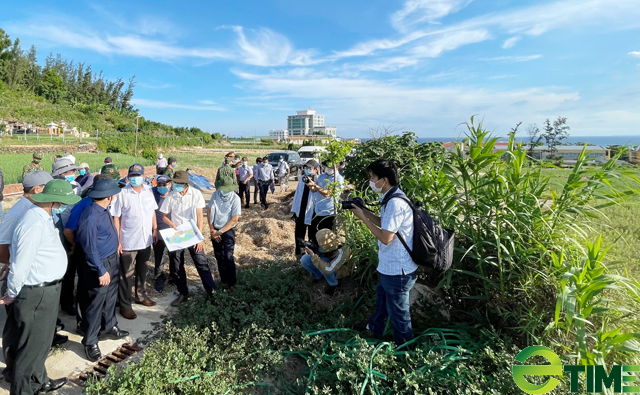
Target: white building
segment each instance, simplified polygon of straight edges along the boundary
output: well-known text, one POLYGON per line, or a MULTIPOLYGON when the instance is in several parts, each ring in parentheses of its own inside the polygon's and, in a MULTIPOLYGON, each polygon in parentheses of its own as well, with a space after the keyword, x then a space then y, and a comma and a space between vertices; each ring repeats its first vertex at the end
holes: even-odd
POLYGON ((269 132, 269 136, 275 138, 277 138, 281 140, 287 140, 290 134, 289 135, 289 130, 285 129, 280 129, 276 130, 270 130, 269 132))
POLYGON ((323 115, 316 114, 312 107, 307 110, 299 111, 298 110, 296 115, 288 116, 287 125, 287 129, 289 133, 289 136, 304 136, 323 135, 335 138, 337 132, 337 128, 332 126, 325 126, 325 120, 323 115))

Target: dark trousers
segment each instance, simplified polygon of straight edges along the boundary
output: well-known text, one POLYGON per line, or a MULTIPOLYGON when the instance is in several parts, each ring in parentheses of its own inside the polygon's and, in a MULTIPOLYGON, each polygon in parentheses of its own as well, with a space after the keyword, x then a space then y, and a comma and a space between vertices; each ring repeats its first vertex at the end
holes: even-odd
POLYGON ((173 265, 177 276, 177 287, 180 294, 185 296, 189 294, 186 273, 184 265, 184 254, 187 249, 191 256, 197 271, 201 279, 204 288, 208 295, 212 295, 215 285, 204 251, 196 252, 195 246, 185 249, 169 252, 170 264, 173 265))
POLYGON ((134 284, 135 299, 141 301, 147 298, 146 289, 147 262, 151 254, 151 245, 143 250, 129 251, 123 251, 119 259, 120 267, 120 278, 118 292, 118 299, 121 312, 132 310, 132 305, 131 288, 134 284), (135 274, 135 284, 133 278, 135 274))
POLYGON ((305 255, 305 248, 304 243, 306 238, 307 232, 310 227, 304 223, 304 213, 301 211, 301 215, 296 218, 294 235, 295 239, 295 255, 305 255))
MULTIPOLYGON (((154 272, 154 278, 160 278, 164 281, 166 279, 166 275, 164 273, 164 266, 162 263, 164 252, 166 248, 166 244, 162 238, 159 238, 157 242, 153 246, 153 250, 155 263, 154 272)), ((170 279, 171 278, 175 280, 176 276, 173 264, 169 264, 170 279)))
POLYGON ((260 181, 259 183, 260 199, 261 205, 266 208, 268 208, 267 197, 268 192, 270 184, 270 182, 264 182, 260 181))
POLYGON ((394 339, 397 346, 402 345, 413 338, 410 311, 409 294, 411 289, 415 284, 417 277, 415 272, 410 274, 392 276, 380 274, 380 280, 376 288, 377 300, 376 312, 370 318, 369 323, 369 327, 377 338, 382 339, 387 319, 390 317, 394 332, 394 339))
POLYGON ((117 319, 115 313, 115 309, 118 295, 119 273, 119 258, 117 253, 115 253, 101 261, 110 276, 110 285, 103 287, 100 286, 98 273, 90 268, 85 263, 84 272, 84 278, 87 289, 87 297, 88 303, 85 314, 81 323, 81 327, 85 334, 81 344, 88 345, 93 345, 98 343, 99 335, 101 329, 109 329, 117 325, 117 319))
POLYGON ((248 184, 252 181, 248 181, 246 185, 242 182, 239 183, 239 194, 241 201, 242 204, 249 205, 250 203, 250 184, 248 184), (244 199, 245 202, 246 200, 246 203, 242 203, 244 199))
POLYGON ((253 180, 254 186, 254 192, 253 196, 254 204, 258 204, 257 203, 259 192, 259 185, 257 179, 254 178, 253 180))
POLYGON ((230 286, 234 286, 236 283, 236 267, 234 259, 235 235, 235 229, 232 229, 222 234, 220 243, 212 239, 212 243, 216 260, 218 265, 218 269, 221 278, 221 282, 230 286))
POLYGON ((76 299, 77 313, 76 318, 78 323, 80 323, 85 315, 89 302, 87 292, 87 287, 85 279, 85 270, 83 269, 86 265, 86 256, 79 242, 77 243, 74 249, 72 258, 76 263, 78 271, 78 281, 76 293, 76 299))
POLYGON ((308 229, 309 240, 313 243, 317 245, 317 240, 316 236, 318 231, 322 229, 333 229, 334 224, 335 220, 335 216, 319 216, 317 215, 313 217, 312 222, 308 229))
POLYGON ((62 283, 61 291, 60 304, 63 308, 67 308, 73 305, 75 301, 74 291, 75 287, 75 279, 77 272, 77 263, 73 256, 67 255, 67 270, 64 276, 62 283))
POLYGON ((32 287, 24 286, 13 303, 12 313, 7 318, 6 326, 10 326, 9 339, 3 338, 3 347, 7 343, 13 345, 14 349, 8 353, 14 356, 13 365, 13 380, 10 393, 18 395, 26 394, 31 395, 37 392, 49 381, 45 367, 45 362, 52 344, 58 310, 58 301, 60 300, 61 284, 57 284, 44 287, 32 287))

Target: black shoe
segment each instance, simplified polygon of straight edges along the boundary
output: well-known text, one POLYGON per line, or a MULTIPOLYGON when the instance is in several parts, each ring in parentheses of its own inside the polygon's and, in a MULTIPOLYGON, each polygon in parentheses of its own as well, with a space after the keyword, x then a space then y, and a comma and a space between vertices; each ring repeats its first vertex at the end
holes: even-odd
POLYGON ((76 326, 76 334, 81 335, 79 336, 84 336, 85 334, 83 330, 80 322, 78 322, 76 326))
POLYGON ((156 292, 161 293, 163 292, 164 288, 165 279, 161 277, 157 278, 156 278, 154 287, 156 291, 156 292))
POLYGON ((64 324, 60 323, 61 324, 56 324, 55 332, 57 333, 58 332, 64 330, 65 327, 64 324))
POLYGON ((358 324, 356 324, 353 328, 354 330, 362 332, 367 331, 371 331, 368 327, 368 322, 362 322, 358 324))
POLYGON ((243 207, 247 209, 250 208, 250 205, 248 204, 243 207))
POLYGON ((52 343, 52 347, 55 347, 65 343, 68 341, 68 336, 62 335, 60 335, 56 333, 54 336, 52 343))
POLYGON ((71 316, 75 316, 77 315, 77 311, 76 306, 72 304, 73 305, 70 305, 62 306, 62 310, 66 313, 71 316))
POLYGON ((67 378, 62 378, 58 379, 52 380, 51 379, 44 385, 41 388, 38 392, 39 393, 45 393, 55 391, 61 388, 65 385, 67 384, 68 380, 67 378))
POLYGON ((97 343, 93 345, 85 346, 85 353, 87 357, 87 359, 91 361, 91 362, 95 362, 101 359, 102 355, 97 343))
POLYGON ((121 330, 117 325, 106 331, 105 332, 104 334, 113 336, 117 338, 123 338, 129 335, 129 331, 121 330))

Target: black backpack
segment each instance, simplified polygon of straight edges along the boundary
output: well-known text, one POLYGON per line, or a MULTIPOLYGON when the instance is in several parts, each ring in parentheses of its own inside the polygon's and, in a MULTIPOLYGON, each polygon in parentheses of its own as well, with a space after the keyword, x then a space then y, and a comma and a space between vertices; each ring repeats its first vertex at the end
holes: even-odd
POLYGON ((455 231, 443 228, 439 220, 430 216, 423 208, 421 203, 414 204, 407 196, 403 194, 395 193, 395 190, 391 190, 381 204, 383 207, 393 198, 399 198, 408 203, 413 212, 413 223, 414 227, 413 236, 413 248, 410 249, 400 233, 396 233, 399 239, 408 252, 415 263, 422 266, 429 266, 434 268, 439 271, 446 271, 451 267, 453 258, 455 231))

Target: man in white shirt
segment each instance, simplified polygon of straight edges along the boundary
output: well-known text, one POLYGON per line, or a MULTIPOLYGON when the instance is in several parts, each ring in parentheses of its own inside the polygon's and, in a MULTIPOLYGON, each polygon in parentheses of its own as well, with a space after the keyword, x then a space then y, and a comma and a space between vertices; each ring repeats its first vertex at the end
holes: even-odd
POLYGON ((288 191, 288 184, 290 172, 290 169, 284 157, 281 156, 278 165, 277 172, 279 180, 280 188, 280 192, 288 191))
POLYGON ((259 185, 258 180, 256 177, 257 172, 262 163, 262 157, 261 159, 260 157, 256 159, 256 164, 252 165, 253 177, 254 192, 253 196, 254 204, 258 204, 259 189, 259 185))
POLYGON ((151 187, 144 185, 144 167, 140 164, 135 164, 130 167, 128 172, 129 184, 122 189, 111 210, 114 220, 114 224, 119 236, 120 270, 120 279, 118 291, 118 298, 121 316, 128 319, 135 319, 137 315, 132 308, 131 288, 135 272, 134 290, 136 303, 149 307, 157 304, 147 296, 146 287, 147 263, 151 254, 151 245, 158 239, 157 223, 155 212, 157 205, 151 187))
POLYGON ((407 250, 397 236, 401 235, 408 246, 413 246, 413 212, 408 203, 399 198, 385 199, 387 194, 405 194, 398 187, 399 182, 397 168, 391 160, 380 159, 367 166, 370 174, 370 187, 374 192, 382 193, 381 202, 387 202, 382 206, 380 218, 369 211, 356 206, 351 210, 368 228, 378 240, 379 249, 378 258, 379 262, 377 270, 380 274, 380 280, 376 288, 377 298, 377 310, 370 318, 367 327, 377 338, 382 339, 386 321, 390 316, 394 332, 394 339, 397 347, 413 339, 410 311, 409 293, 416 281, 416 271, 418 267, 413 261, 407 250))
MULTIPOLYGON (((192 187, 193 183, 189 179, 189 175, 186 171, 178 170, 172 180, 172 190, 161 205, 160 210, 163 214, 163 222, 175 229, 180 225, 193 219, 202 233, 203 230, 203 210, 205 206, 205 202, 201 192, 192 187)), ((215 286, 204 250, 204 242, 199 243, 186 249, 169 252, 170 264, 174 266, 177 279, 177 286, 180 294, 170 305, 176 307, 188 299, 189 293, 184 265, 184 256, 185 250, 189 251, 207 294, 212 298, 215 286)))
POLYGON ((250 200, 250 183, 254 176, 252 167, 248 165, 248 158, 243 156, 241 166, 237 170, 239 191, 239 195, 241 200, 246 199, 245 208, 249 208, 250 200))
POLYGON ((51 211, 63 205, 76 203, 81 199, 73 193, 70 183, 61 180, 53 180, 48 182, 43 192, 30 197, 34 202, 17 224, 12 238, 10 250, 10 271, 7 281, 7 292, 0 300, 0 304, 14 304, 12 312, 7 318, 7 325, 15 329, 10 334, 15 339, 4 339, 10 344, 17 344, 13 369, 13 381, 11 385, 11 394, 31 394, 56 390, 66 384, 67 379, 52 380, 48 378, 44 364, 51 346, 55 330, 62 279, 67 267, 66 253, 52 219, 51 211))

